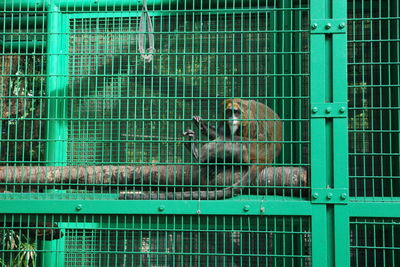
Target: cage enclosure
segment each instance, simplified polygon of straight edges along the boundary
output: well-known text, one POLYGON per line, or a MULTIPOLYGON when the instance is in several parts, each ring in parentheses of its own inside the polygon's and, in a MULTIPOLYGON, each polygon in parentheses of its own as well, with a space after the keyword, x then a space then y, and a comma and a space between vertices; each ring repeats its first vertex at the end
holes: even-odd
MULTIPOLYGON (((267 164, 274 172, 260 182, 240 186, 267 187, 272 194, 307 197, 308 179, 306 171, 309 164, 309 64, 308 3, 263 3, 251 2, 241 3, 233 1, 224 5, 213 2, 198 5, 174 2, 122 3, 117 6, 104 3, 84 3, 80 6, 61 1, 32 6, 24 0, 19 7, 9 3, 4 6, 9 13, 4 16, 4 62, 6 74, 4 81, 4 109, 2 154, 4 164, 18 166, 66 166, 56 170, 30 167, 5 170, 3 180, 10 174, 18 185, 5 183, 5 191, 18 192, 32 191, 32 182, 36 184, 35 192, 45 192, 52 189, 79 190, 89 193, 117 193, 121 192, 213 190, 233 184, 238 178, 227 179, 226 169, 240 169, 241 177, 253 162, 262 169, 267 164), (192 118, 200 115, 210 128, 218 127, 218 123, 228 119, 221 104, 228 99, 241 99, 238 105, 244 115, 238 122, 243 125, 237 132, 237 140, 242 149, 235 154, 250 153, 249 159, 233 162, 226 148, 219 149, 219 164, 208 161, 199 162, 185 146, 191 140, 182 133, 193 127, 197 136, 192 145, 199 148, 213 140, 197 131, 192 118), (265 104, 276 113, 272 116, 263 116, 267 108, 265 104), (130 170, 123 166, 151 166, 146 168, 130 170), (245 101, 255 101, 262 104, 254 108, 245 101), (105 172, 112 173, 111 177, 96 177, 105 172), (30 172, 30 182, 25 182, 26 171, 30 172), (163 180, 171 180, 170 185, 159 180, 163 180), (92 166, 104 166, 101 170, 92 166), (86 167, 81 171, 76 170, 82 166, 86 167), (94 167, 93 173, 86 168, 94 167)), ((217 133, 221 142, 228 142, 229 132, 217 133)))
POLYGON ((42 266, 275 266, 279 265, 300 266, 395 266, 399 263, 398 248, 400 205, 399 85, 400 67, 400 8, 397 0, 266 0, 194 1, 163 0, 129 1, 0 0, 0 50, 0 91, 1 115, 0 133, 0 261, 1 265, 42 266))

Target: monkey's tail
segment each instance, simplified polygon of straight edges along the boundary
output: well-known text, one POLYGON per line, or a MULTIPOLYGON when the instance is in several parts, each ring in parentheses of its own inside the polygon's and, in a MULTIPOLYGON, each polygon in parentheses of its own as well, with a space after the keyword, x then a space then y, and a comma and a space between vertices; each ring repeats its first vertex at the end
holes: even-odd
POLYGON ((142 192, 120 193, 119 198, 121 200, 216 200, 230 198, 240 193, 242 189, 240 186, 247 183, 247 175, 245 175, 242 180, 235 183, 231 186, 219 190, 211 191, 197 191, 175 192, 142 192))

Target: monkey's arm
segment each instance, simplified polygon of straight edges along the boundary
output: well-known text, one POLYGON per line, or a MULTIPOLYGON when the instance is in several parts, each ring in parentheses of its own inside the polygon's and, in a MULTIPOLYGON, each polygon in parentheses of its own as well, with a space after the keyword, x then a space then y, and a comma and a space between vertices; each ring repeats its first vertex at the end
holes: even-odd
POLYGON ((208 136, 209 140, 215 140, 217 137, 217 132, 216 127, 213 126, 208 124, 208 125, 206 124, 200 116, 194 116, 193 119, 194 124, 198 127, 203 135, 208 136))
POLYGON ((187 131, 183 133, 183 135, 188 137, 188 141, 184 143, 185 147, 190 151, 191 151, 193 156, 198 163, 199 161, 199 155, 197 146, 193 141, 195 138, 195 132, 190 129, 187 130, 187 131))

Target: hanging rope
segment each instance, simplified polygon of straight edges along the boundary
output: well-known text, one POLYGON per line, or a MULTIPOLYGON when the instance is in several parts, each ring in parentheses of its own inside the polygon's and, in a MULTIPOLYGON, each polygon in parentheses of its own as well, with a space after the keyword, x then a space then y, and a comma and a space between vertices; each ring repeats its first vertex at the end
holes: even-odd
POLYGON ((146 62, 151 62, 153 57, 153 55, 152 55, 155 50, 154 45, 154 40, 153 27, 151 19, 149 15, 148 9, 147 6, 147 1, 143 0, 142 12, 139 24, 138 33, 139 31, 138 38, 138 45, 141 56, 146 62), (146 43, 146 38, 147 36, 149 48, 145 49, 146 43))

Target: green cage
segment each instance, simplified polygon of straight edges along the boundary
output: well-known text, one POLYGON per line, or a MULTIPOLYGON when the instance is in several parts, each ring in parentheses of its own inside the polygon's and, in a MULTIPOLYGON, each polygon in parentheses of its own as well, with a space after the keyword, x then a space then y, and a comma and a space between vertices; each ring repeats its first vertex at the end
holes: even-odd
POLYGON ((160 0, 134 1, 0 0, 0 133, 0 266, 396 266, 400 264, 399 224, 400 212, 400 3, 396 0, 264 0, 196 1, 160 0))

